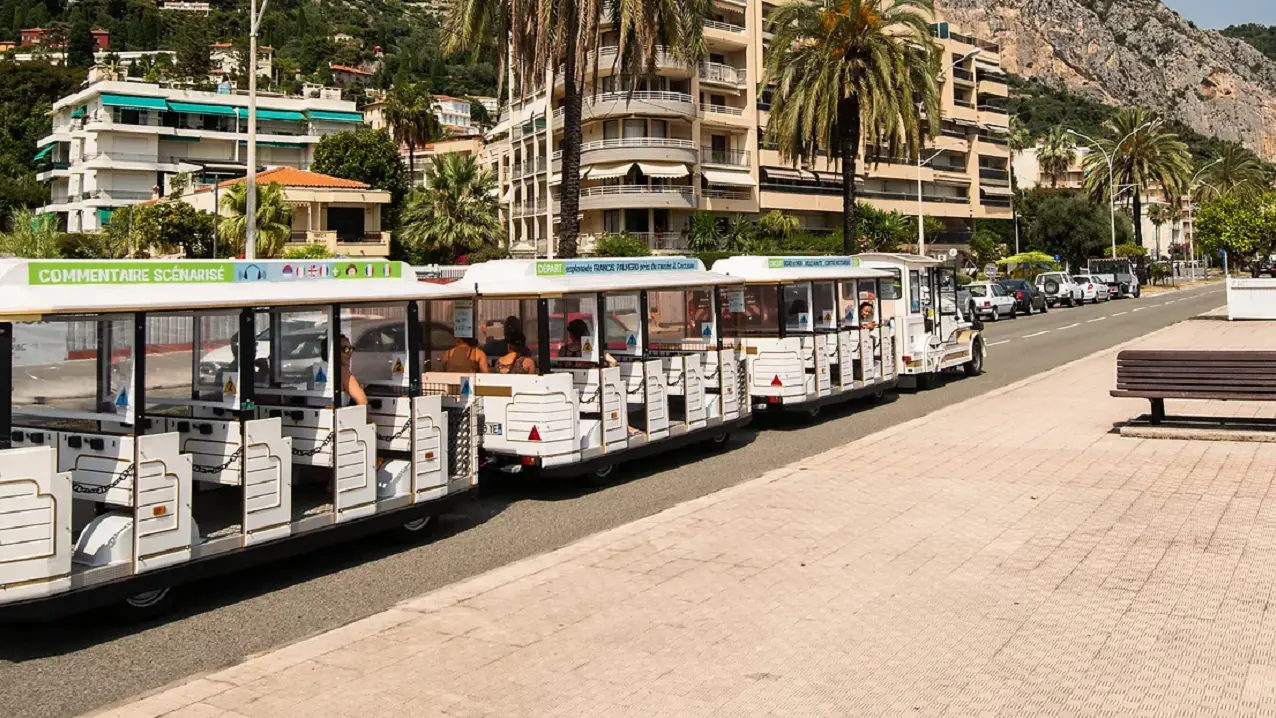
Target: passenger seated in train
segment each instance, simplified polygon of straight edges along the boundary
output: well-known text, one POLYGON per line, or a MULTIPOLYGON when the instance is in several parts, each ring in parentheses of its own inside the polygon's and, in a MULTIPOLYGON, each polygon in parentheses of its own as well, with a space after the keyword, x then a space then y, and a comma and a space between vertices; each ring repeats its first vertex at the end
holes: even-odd
POLYGON ((865 301, 860 304, 859 312, 860 324, 860 328, 867 330, 875 329, 877 325, 875 318, 874 308, 872 302, 865 301))
POLYGON ((488 373, 488 357, 484 350, 478 347, 477 340, 470 337, 461 337, 457 336, 453 347, 443 354, 442 371, 463 374, 488 373))
POLYGON ((340 341, 340 348, 342 372, 342 389, 343 395, 346 399, 347 406, 354 405, 365 405, 369 402, 362 386, 352 371, 352 361, 354 349, 349 339, 342 333, 339 337, 340 341))
MULTIPOLYGON (((525 337, 523 323, 519 317, 511 315, 506 317, 503 323, 503 331, 500 337, 491 336, 483 345, 482 349, 489 359, 493 357, 502 357, 508 353, 508 343, 512 333, 517 332, 525 337)), ((487 331, 488 327, 483 330, 487 331)))
MULTIPOLYGON (((568 340, 560 349, 558 354, 560 358, 576 358, 584 356, 584 338, 592 333, 588 325, 583 319, 574 319, 567 324, 568 340)), ((617 360, 604 348, 601 352, 601 359, 603 364, 608 367, 614 367, 618 365, 617 360)))
POLYGON ((497 359, 496 366, 497 374, 536 374, 535 362, 530 355, 526 343, 526 338, 521 330, 509 328, 507 323, 506 335, 503 340, 506 346, 506 353, 497 359))

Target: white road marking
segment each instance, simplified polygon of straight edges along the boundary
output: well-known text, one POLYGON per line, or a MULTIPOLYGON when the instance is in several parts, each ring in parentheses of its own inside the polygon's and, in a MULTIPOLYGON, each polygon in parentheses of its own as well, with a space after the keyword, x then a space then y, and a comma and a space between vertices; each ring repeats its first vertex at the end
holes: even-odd
POLYGON ((1023 336, 1023 339, 1033 338, 1039 336, 1050 333, 1050 330, 1046 330, 1035 333, 1023 336))
POLYGON ((1141 311, 1147 308, 1148 307, 1136 307, 1138 308, 1134 308, 1132 311, 1136 312, 1141 311))
POLYGON ((1086 323, 1092 323, 1102 321, 1106 319, 1108 317, 1101 317, 1093 319, 1087 321, 1086 323))
POLYGON ((1112 315, 1113 317, 1125 315, 1129 313, 1124 311, 1122 312, 1116 313, 1112 315))
POLYGON ((1002 345, 1009 343, 1010 343, 1011 340, 1004 340, 997 342, 991 343, 986 346, 991 347, 1002 345))
POLYGON ((1081 323, 1077 322, 1079 323, 1075 323, 1062 327, 1059 328, 1060 331, 1077 327, 1081 323))

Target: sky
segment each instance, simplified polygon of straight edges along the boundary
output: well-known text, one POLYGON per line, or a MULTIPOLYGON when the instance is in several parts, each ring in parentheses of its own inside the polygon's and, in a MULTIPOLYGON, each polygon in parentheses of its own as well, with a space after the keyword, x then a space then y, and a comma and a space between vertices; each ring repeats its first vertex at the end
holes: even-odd
POLYGON ((1276 25, 1276 0, 1163 0, 1165 4, 1202 27, 1219 29, 1236 24, 1253 23, 1276 25))

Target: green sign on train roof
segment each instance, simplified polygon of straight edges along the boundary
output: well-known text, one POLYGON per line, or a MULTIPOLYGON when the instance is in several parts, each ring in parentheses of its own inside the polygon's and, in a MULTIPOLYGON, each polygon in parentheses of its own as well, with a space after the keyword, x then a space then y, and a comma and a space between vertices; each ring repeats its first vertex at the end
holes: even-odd
POLYGON ((126 261, 32 261, 28 263, 27 282, 32 286, 138 285, 155 284, 172 285, 193 284, 275 282, 357 279, 398 279, 403 277, 401 263, 381 260, 369 261, 279 261, 254 262, 248 261, 156 260, 126 261))

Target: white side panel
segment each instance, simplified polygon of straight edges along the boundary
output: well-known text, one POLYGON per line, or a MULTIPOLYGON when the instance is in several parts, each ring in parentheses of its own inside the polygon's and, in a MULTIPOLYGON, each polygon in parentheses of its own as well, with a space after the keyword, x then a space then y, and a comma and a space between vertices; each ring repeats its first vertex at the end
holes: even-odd
POLYGON ((878 367, 875 356, 880 349, 873 331, 867 330, 860 330, 861 354, 861 365, 862 375, 866 384, 874 382, 878 376, 878 367))
POLYGON ((741 411, 740 401, 742 397, 738 396, 738 375, 736 359, 736 351, 732 349, 725 349, 718 352, 719 377, 718 381, 721 417, 724 421, 739 418, 741 411))
POLYGON ((291 533, 291 521, 292 461, 291 442, 282 436, 282 421, 278 418, 251 420, 244 424, 245 443, 244 466, 244 514, 245 544, 249 545, 286 536, 291 533))
POLYGON ((664 362, 661 358, 639 363, 645 373, 644 380, 646 399, 647 430, 649 438, 654 439, 667 438, 669 433, 669 418, 668 397, 665 383, 666 373, 664 367, 664 362))
POLYGON ((583 413, 601 412, 599 385, 600 379, 599 369, 595 368, 583 369, 574 368, 567 371, 573 376, 574 386, 576 390, 579 403, 579 410, 583 413))
POLYGON ((133 509, 134 476, 124 477, 124 473, 132 471, 134 459, 134 442, 132 437, 75 433, 61 433, 58 437, 58 472, 71 472, 73 483, 73 498, 87 499, 133 509), (91 491, 75 491, 76 484, 83 489, 93 489, 97 487, 111 487, 103 492, 91 491))
POLYGON ((236 421, 179 419, 166 419, 166 429, 179 435, 181 452, 191 457, 194 480, 224 485, 239 485, 242 478, 242 456, 236 456, 243 444, 240 423, 236 421))
POLYGON ((882 373, 884 378, 889 379, 894 377, 897 373, 897 363, 898 359, 896 348, 895 328, 885 324, 881 329, 882 335, 882 373))
POLYGON ((0 451, 0 603, 57 593, 69 589, 72 551, 71 498, 70 474, 57 472, 55 448, 47 447, 18 448, 0 451))
POLYGON ((858 332, 843 331, 838 333, 838 363, 842 389, 846 390, 853 389, 856 385, 854 372, 860 345, 858 332))
POLYGON ((474 377, 482 398, 484 427, 483 438, 485 448, 492 451, 523 456, 558 456, 570 458, 579 454, 579 406, 572 374, 555 373, 544 376, 482 374, 474 377))
POLYGON ((375 467, 376 447, 375 427, 367 421, 366 406, 352 406, 336 410, 335 471, 336 498, 334 504, 338 522, 369 515, 374 512, 377 492, 375 467))
POLYGON ((828 335, 815 335, 813 339, 814 349, 813 356, 815 371, 817 395, 822 396, 829 396, 832 392, 831 370, 828 355, 828 335))
POLYGON ((412 398, 414 421, 412 434, 413 456, 413 487, 414 501, 423 499, 422 495, 446 486, 448 482, 448 424, 440 396, 425 396, 412 398))
MULTIPOLYGON (((750 391, 753 396, 794 398, 804 398, 807 392, 807 377, 804 358, 805 352, 801 338, 781 339, 751 339, 750 344, 756 353, 751 355, 750 367, 752 371, 750 391)), ((724 350, 724 354, 730 356, 729 350, 724 350)), ((729 357, 724 363, 730 363, 729 357)))
POLYGON ((627 447, 628 425, 627 404, 625 400, 626 386, 619 367, 609 367, 601 370, 602 389, 601 393, 602 411, 603 440, 607 450, 619 450, 627 447))
POLYGON ((178 433, 142 436, 139 440, 139 458, 136 481, 135 536, 136 572, 141 572, 189 560, 191 553, 192 526, 191 519, 192 467, 190 457, 181 453, 178 433))
POLYGON ((699 428, 704 426, 706 418, 706 397, 705 384, 701 362, 701 355, 697 354, 683 355, 678 360, 682 367, 681 373, 683 394, 685 399, 685 415, 687 424, 691 428, 699 428))

